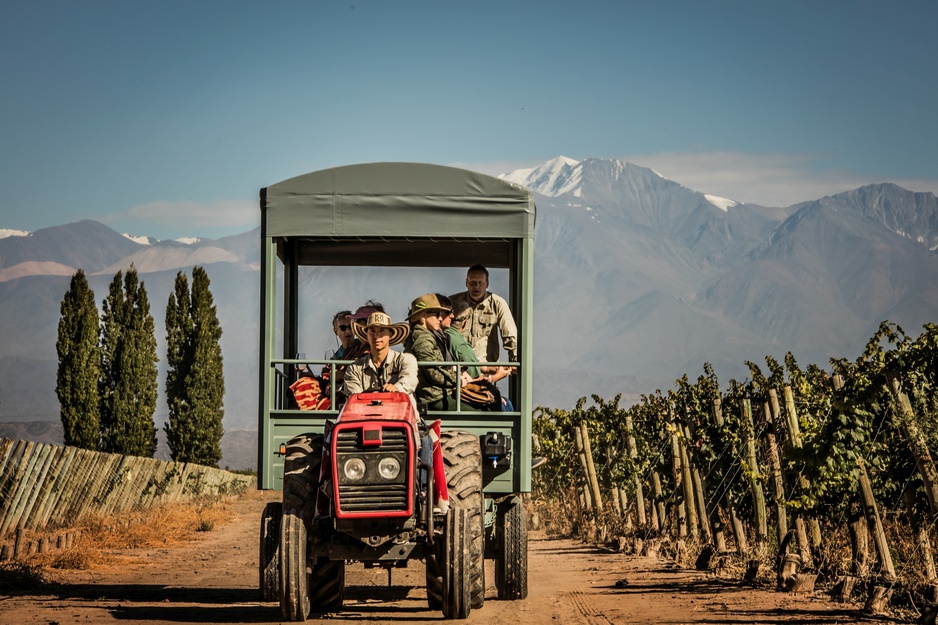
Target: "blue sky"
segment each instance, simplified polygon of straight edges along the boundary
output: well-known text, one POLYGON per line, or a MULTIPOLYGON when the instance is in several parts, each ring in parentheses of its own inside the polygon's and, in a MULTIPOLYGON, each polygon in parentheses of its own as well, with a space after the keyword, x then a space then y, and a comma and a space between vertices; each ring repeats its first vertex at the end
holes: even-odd
POLYGON ((32 231, 90 217, 121 231, 164 238, 188 236, 214 237, 243 232, 259 224, 257 196, 259 188, 316 169, 366 161, 418 161, 461 166, 495 174, 540 163, 556 156, 618 158, 649 167, 691 188, 745 202, 784 205, 877 182, 894 182, 914 191, 938 191, 938 1, 750 1, 416 2, 383 0, 243 2, 3 1, 0 5, 0 181, 3 189, 0 228, 32 231))

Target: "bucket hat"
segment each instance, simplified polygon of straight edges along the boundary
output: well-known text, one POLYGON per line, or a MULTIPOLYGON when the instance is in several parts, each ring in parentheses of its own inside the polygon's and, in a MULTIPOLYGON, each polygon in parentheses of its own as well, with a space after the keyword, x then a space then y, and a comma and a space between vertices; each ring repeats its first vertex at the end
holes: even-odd
POLYGON ((346 315, 346 318, 355 321, 359 321, 367 319, 372 313, 376 312, 380 312, 378 308, 373 306, 366 305, 360 307, 353 313, 346 315))
POLYGON ((369 315, 364 323, 352 320, 352 328, 355 335, 364 342, 368 342, 367 331, 368 327, 384 327, 389 329, 391 333, 389 343, 391 346, 396 345, 404 341, 410 333, 410 328, 408 324, 403 322, 396 324, 392 323, 391 319, 387 314, 380 312, 374 312, 369 315))
POLYGON ((446 305, 438 295, 433 293, 422 295, 414 300, 411 305, 408 320, 413 321, 418 314, 428 311, 438 310, 447 312, 451 312, 451 305, 446 305))

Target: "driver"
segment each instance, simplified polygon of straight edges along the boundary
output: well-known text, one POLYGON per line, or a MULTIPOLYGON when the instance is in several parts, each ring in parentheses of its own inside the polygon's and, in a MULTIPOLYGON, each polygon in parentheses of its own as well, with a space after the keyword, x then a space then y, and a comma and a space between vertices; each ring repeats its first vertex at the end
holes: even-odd
POLYGON ((359 339, 368 343, 371 351, 346 367, 343 390, 347 397, 354 393, 384 391, 399 391, 412 396, 418 382, 416 359, 412 354, 391 350, 391 346, 401 343, 406 339, 410 331, 409 325, 405 323, 393 324, 389 316, 382 312, 372 312, 364 323, 352 320, 352 330, 359 339))

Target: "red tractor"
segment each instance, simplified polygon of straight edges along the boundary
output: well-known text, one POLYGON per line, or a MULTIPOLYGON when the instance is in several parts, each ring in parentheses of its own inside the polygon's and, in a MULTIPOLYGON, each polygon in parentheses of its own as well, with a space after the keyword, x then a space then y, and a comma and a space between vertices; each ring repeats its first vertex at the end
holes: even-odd
POLYGON ((269 576, 265 582, 262 568, 262 590, 266 585, 268 597, 279 596, 283 618, 302 622, 311 613, 328 613, 342 608, 346 561, 361 561, 367 565, 392 567, 412 558, 425 559, 428 605, 443 612, 445 618, 466 618, 472 607, 481 607, 485 597, 484 564, 485 548, 481 444, 478 436, 465 432, 439 431, 439 423, 424 425, 408 395, 401 393, 362 393, 351 396, 334 424, 327 424, 324 434, 304 434, 291 439, 285 449, 282 515, 278 522, 278 505, 270 504, 265 514, 262 556, 269 576), (280 525, 279 541, 274 541, 275 526, 280 525))

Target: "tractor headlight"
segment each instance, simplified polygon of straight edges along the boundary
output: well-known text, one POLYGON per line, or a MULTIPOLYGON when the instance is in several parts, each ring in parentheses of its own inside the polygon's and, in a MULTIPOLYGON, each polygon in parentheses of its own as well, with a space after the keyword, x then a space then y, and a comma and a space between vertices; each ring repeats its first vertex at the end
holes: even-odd
POLYGON ((390 480, 396 479, 400 473, 401 467, 400 463, 395 457, 383 457, 378 464, 378 472, 383 479, 390 480))
POLYGON ((360 458, 354 457, 345 461, 343 468, 345 477, 351 481, 357 481, 362 479, 366 472, 366 467, 365 462, 360 458))

